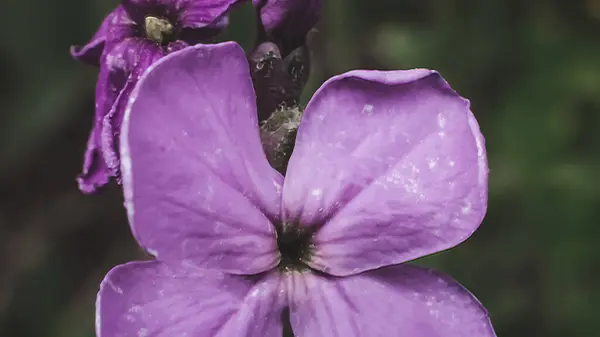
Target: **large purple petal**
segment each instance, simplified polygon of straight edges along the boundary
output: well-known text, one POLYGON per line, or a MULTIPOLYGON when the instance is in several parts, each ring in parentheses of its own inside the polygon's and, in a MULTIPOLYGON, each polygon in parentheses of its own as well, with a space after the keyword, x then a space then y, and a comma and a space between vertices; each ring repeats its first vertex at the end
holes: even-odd
POLYGON ((290 52, 296 48, 304 44, 306 35, 317 23, 321 17, 322 9, 322 0, 253 0, 253 4, 259 11, 261 22, 269 39, 277 43, 281 47, 284 58, 290 52))
POLYGON ((97 66, 99 66, 102 53, 104 49, 105 43, 110 34, 111 26, 121 21, 125 12, 122 6, 119 5, 116 9, 111 12, 104 20, 98 30, 89 42, 83 46, 72 46, 70 50, 72 57, 82 62, 97 66))
POLYGON ((339 336, 349 337, 380 336, 457 337, 494 337, 495 333, 485 309, 472 294, 451 278, 433 271, 406 265, 391 267, 343 278, 318 275, 307 273, 296 275, 286 283, 290 292, 291 324, 296 336, 326 337, 339 336))
POLYGON ((251 281, 247 278, 222 274, 216 271, 205 271, 181 265, 168 265, 161 262, 135 262, 119 266, 110 271, 102 283, 96 302, 96 330, 98 337, 134 336, 143 337, 166 337, 179 336, 202 337, 206 336, 229 337, 233 336, 266 337, 280 336, 282 331, 280 313, 285 300, 280 294, 280 278, 276 275, 268 275, 256 280, 251 281))
POLYGON ((126 112, 121 140, 122 167, 125 201, 134 234, 141 245, 164 260, 186 260, 190 263, 234 273, 251 274, 264 271, 275 266, 278 261, 274 228, 271 221, 280 218, 280 192, 282 177, 269 166, 260 143, 254 93, 244 52, 235 42, 213 45, 198 45, 173 53, 159 61, 142 78, 130 98, 130 104, 126 112))
POLYGON ((315 237, 316 250, 312 260, 313 267, 337 275, 346 275, 410 260, 455 246, 470 236, 483 220, 487 205, 487 163, 483 137, 465 99, 457 95, 437 73, 428 70, 387 71, 354 71, 330 79, 315 95, 306 110, 286 177, 283 197, 288 220, 299 220, 300 224, 321 226, 315 237))

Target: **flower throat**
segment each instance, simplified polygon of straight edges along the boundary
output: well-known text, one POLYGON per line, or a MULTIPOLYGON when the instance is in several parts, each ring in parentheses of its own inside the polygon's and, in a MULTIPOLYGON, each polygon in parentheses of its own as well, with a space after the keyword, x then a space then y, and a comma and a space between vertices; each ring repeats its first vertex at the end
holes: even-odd
POLYGON ((281 259, 278 268, 281 272, 298 271, 309 269, 308 263, 313 252, 314 244, 313 242, 314 230, 307 228, 303 228, 296 223, 285 223, 275 227, 277 228, 277 240, 278 250, 281 256, 281 259))

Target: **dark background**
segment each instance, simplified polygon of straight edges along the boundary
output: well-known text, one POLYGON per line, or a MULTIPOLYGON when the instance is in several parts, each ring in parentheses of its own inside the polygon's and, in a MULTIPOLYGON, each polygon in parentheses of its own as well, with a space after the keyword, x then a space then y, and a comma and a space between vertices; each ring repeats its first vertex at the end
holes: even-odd
MULTIPOLYGON (((486 220, 473 237, 459 247, 421 261, 451 274, 471 291, 489 308, 498 336, 522 337, 597 336, 600 296, 600 224, 600 20, 600 0, 369 0, 325 0, 327 6, 314 43, 315 62, 307 97, 329 76, 354 68, 393 69, 423 67, 438 69, 459 93, 469 98, 486 137, 491 170, 489 209, 486 220)), ((94 197, 80 194, 75 183, 93 116, 96 69, 71 61, 68 51, 70 45, 85 43, 116 1, 37 0, 29 1, 2 1, 0 28, 0 337, 92 337, 93 333, 95 293, 104 274, 114 265, 143 256, 130 235, 119 189, 113 185, 94 197)), ((248 48, 253 43, 253 10, 246 5, 232 14, 232 27, 221 39, 236 39, 248 48)))

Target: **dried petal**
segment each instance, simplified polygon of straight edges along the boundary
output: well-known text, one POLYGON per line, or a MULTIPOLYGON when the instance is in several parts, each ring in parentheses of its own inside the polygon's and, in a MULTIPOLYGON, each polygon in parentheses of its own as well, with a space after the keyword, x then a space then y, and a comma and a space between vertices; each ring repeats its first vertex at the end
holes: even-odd
POLYGON ((84 162, 82 172, 77 178, 79 189, 84 193, 92 193, 98 188, 107 184, 111 176, 112 176, 111 171, 107 166, 102 156, 100 135, 101 129, 94 126, 89 136, 84 157, 84 162))
POLYGON ((119 6, 109 14, 104 20, 95 34, 89 42, 83 46, 72 46, 70 50, 72 57, 79 61, 92 65, 99 66, 102 53, 104 49, 105 43, 108 38, 111 26, 123 16, 124 10, 122 6, 119 6))
POLYGON ((85 156, 83 171, 78 178, 80 190, 85 193, 92 193, 107 183, 111 177, 119 177, 119 168, 120 164, 117 138, 120 132, 120 126, 128 96, 144 69, 165 53, 155 45, 145 40, 130 38, 114 45, 102 58, 99 76, 96 87, 96 101, 94 125, 88 143, 85 156))

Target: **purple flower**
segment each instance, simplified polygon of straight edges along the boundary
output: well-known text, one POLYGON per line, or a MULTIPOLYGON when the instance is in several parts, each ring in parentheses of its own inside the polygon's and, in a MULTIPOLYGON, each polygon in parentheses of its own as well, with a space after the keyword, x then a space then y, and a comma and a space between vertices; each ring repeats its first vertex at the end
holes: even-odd
POLYGON ((304 45, 307 33, 315 26, 321 17, 322 7, 322 0, 252 0, 253 4, 258 9, 262 32, 261 33, 266 35, 261 39, 274 42, 280 47, 283 57, 287 56, 290 52, 300 46, 304 45))
POLYGON ((90 42, 82 47, 72 47, 71 52, 74 58, 90 64, 101 66, 96 89, 96 101, 94 125, 90 135, 84 160, 83 172, 78 178, 80 189, 84 192, 89 193, 106 184, 112 176, 119 178, 118 138, 125 104, 130 93, 143 71, 152 63, 169 53, 200 42, 216 34, 226 23, 226 13, 229 7, 241 0, 123 0, 121 5, 108 15, 90 42))
POLYGON ((281 336, 286 312, 296 336, 386 336, 453 337, 496 336, 485 309, 471 294, 448 276, 402 263, 453 247, 468 238, 481 223, 487 208, 487 163, 483 137, 467 101, 456 94, 436 72, 422 69, 403 71, 353 71, 331 78, 315 94, 306 109, 285 178, 270 167, 260 145, 254 92, 244 51, 235 43, 192 46, 162 59, 147 71, 133 92, 126 110, 121 148, 125 202, 134 237, 157 260, 124 264, 111 270, 102 283, 97 301, 97 334, 101 337, 132 336, 257 336, 281 336))

